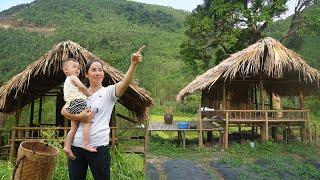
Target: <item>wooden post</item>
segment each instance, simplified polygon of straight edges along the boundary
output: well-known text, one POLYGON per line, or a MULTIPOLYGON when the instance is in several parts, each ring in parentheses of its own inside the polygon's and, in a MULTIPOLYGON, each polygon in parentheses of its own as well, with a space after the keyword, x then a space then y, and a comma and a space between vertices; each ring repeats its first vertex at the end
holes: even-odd
POLYGON ((307 129, 308 135, 309 143, 312 143, 312 135, 311 124, 310 126, 311 123, 310 118, 310 114, 309 113, 311 112, 307 112, 307 124, 308 128, 307 129))
POLYGON ((229 112, 226 112, 225 126, 224 139, 223 141, 224 145, 223 147, 225 148, 223 149, 227 149, 228 147, 228 132, 229 118, 229 112))
POLYGON ((18 108, 15 114, 15 126, 19 126, 21 115, 21 105, 22 107, 21 102, 21 97, 22 96, 18 95, 18 108))
POLYGON ((265 124, 261 124, 260 128, 261 142, 265 142, 266 140, 266 125, 265 124))
POLYGON ((147 173, 147 164, 146 162, 147 158, 149 138, 148 127, 149 126, 148 119, 144 121, 144 128, 145 126, 144 131, 144 172, 147 173))
POLYGON ((40 97, 39 102, 39 110, 38 114, 39 120, 38 118, 39 127, 41 125, 42 115, 42 106, 43 102, 42 104, 43 100, 42 102, 42 97, 40 97))
POLYGON ((110 127, 114 127, 115 128, 111 128, 111 137, 112 147, 114 147, 116 142, 116 120, 115 111, 115 107, 114 107, 111 115, 110 122, 110 127))
POLYGON ((260 83, 260 105, 261 103, 260 108, 262 110, 264 110, 264 104, 263 91, 263 87, 264 89, 263 84, 263 80, 261 76, 259 83, 260 83))
POLYGON ((315 130, 315 141, 316 147, 318 144, 318 137, 317 128, 317 124, 314 124, 315 130))
POLYGON ((268 131, 268 127, 269 129, 268 124, 268 112, 265 112, 265 140, 268 141, 268 133, 269 135, 268 131))
POLYGON ((226 89, 225 82, 223 82, 222 95, 222 107, 224 111, 226 108, 226 89))
POLYGON ((199 132, 198 130, 199 140, 199 147, 202 148, 203 146, 203 139, 202 135, 203 137, 202 131, 202 127, 201 112, 201 102, 198 109, 198 128, 199 132))
POLYGON ((183 130, 181 131, 182 141, 182 147, 185 148, 185 131, 183 130))
POLYGON ((63 108, 64 104, 63 94, 62 89, 58 89, 56 93, 56 104, 55 121, 56 127, 61 126, 65 127, 69 127, 69 125, 70 121, 68 119, 64 118, 65 117, 61 115, 61 109, 63 108))
POLYGON ((32 97, 32 101, 31 105, 30 114, 29 126, 32 127, 33 126, 34 112, 34 97, 32 97))
MULTIPOLYGON (((278 131, 278 127, 272 127, 271 130, 271 135, 273 140, 276 141, 277 141, 277 138, 278 134, 277 136, 278 131)), ((269 96, 270 110, 271 110, 275 109, 273 107, 273 97, 274 93, 273 95, 272 91, 270 91, 269 96)))
POLYGON ((306 141, 306 135, 305 126, 305 122, 301 122, 300 125, 300 133, 301 141, 304 142, 306 141))
MULTIPOLYGON (((303 123, 300 123, 300 130, 301 140, 302 142, 306 142, 307 137, 306 132, 307 134, 307 127, 305 127, 309 124, 305 122, 301 122, 303 123)), ((304 99, 303 94, 301 90, 299 90, 299 109, 303 110, 304 108, 304 99)), ((303 119, 303 113, 301 113, 300 118, 303 119)), ((307 119, 308 117, 308 112, 307 114, 307 119)))
POLYGON ((16 131, 14 127, 12 130, 12 133, 10 145, 10 150, 9 161, 12 161, 14 156, 15 148, 15 143, 16 131))
POLYGON ((303 110, 305 106, 304 105, 304 98, 303 94, 301 90, 299 90, 299 107, 302 111, 303 110))

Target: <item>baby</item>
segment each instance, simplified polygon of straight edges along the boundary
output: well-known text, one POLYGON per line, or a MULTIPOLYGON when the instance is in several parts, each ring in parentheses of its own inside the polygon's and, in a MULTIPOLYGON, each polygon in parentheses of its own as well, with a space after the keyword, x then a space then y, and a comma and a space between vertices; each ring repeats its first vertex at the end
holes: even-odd
MULTIPOLYGON (((72 58, 67 58, 69 59, 64 60, 62 65, 64 74, 67 76, 65 81, 63 90, 64 92, 64 99, 66 102, 65 106, 66 106, 67 111, 73 114, 79 114, 87 108, 86 98, 92 94, 87 88, 79 79, 80 70, 80 66, 78 61, 72 58)), ((67 136, 65 143, 64 151, 68 157, 75 158, 71 150, 71 145, 76 132, 79 125, 79 121, 75 121, 71 120, 71 128, 67 136)), ((90 123, 83 123, 83 144, 82 148, 91 152, 96 152, 96 149, 92 147, 89 143, 90 123)))

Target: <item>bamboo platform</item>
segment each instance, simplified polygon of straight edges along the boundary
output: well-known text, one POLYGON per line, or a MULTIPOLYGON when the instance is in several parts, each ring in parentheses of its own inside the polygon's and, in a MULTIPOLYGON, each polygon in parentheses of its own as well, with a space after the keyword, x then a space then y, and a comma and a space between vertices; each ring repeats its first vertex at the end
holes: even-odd
POLYGON ((209 112, 202 112, 202 116, 207 116, 210 118, 218 118, 223 123, 221 123, 224 129, 223 146, 225 149, 228 148, 228 141, 229 127, 235 125, 239 126, 260 127, 261 139, 262 142, 269 140, 269 128, 272 127, 284 126, 289 127, 300 127, 300 132, 301 140, 305 143, 308 139, 311 143, 312 139, 310 127, 310 110, 217 110, 209 112))

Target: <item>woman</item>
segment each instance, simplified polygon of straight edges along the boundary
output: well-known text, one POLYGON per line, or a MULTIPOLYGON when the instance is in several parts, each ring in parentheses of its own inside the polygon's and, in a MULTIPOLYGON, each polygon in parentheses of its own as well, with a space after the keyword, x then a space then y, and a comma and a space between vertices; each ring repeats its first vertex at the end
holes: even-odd
POLYGON ((142 61, 141 50, 146 46, 142 46, 137 52, 132 54, 131 59, 131 64, 123 80, 113 85, 106 87, 101 86, 104 78, 104 73, 102 64, 98 61, 90 61, 85 66, 85 75, 89 82, 89 89, 93 94, 88 98, 87 103, 90 110, 85 111, 80 114, 71 114, 66 111, 65 107, 61 110, 62 115, 69 119, 76 120, 84 122, 87 119, 91 119, 90 136, 90 142, 91 146, 96 147, 97 152, 90 152, 81 148, 83 137, 83 124, 80 123, 74 138, 71 149, 74 155, 68 156, 68 162, 69 178, 72 180, 79 180, 86 179, 88 164, 95 179, 110 179, 110 166, 109 141, 110 129, 109 124, 112 111, 115 104, 118 98, 121 97, 132 81, 135 72, 138 64, 142 61))

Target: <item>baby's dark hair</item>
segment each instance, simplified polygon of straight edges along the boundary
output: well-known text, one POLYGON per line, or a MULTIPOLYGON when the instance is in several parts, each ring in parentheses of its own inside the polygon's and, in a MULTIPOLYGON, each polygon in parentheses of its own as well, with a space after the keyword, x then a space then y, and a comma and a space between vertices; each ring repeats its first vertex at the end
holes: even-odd
POLYGON ((85 73, 87 74, 92 64, 95 62, 100 63, 103 67, 103 65, 100 61, 96 60, 91 60, 89 61, 85 64, 84 69, 85 73))
POLYGON ((79 63, 76 59, 72 58, 68 58, 62 61, 62 67, 63 69, 66 65, 67 64, 72 61, 75 62, 79 63))

